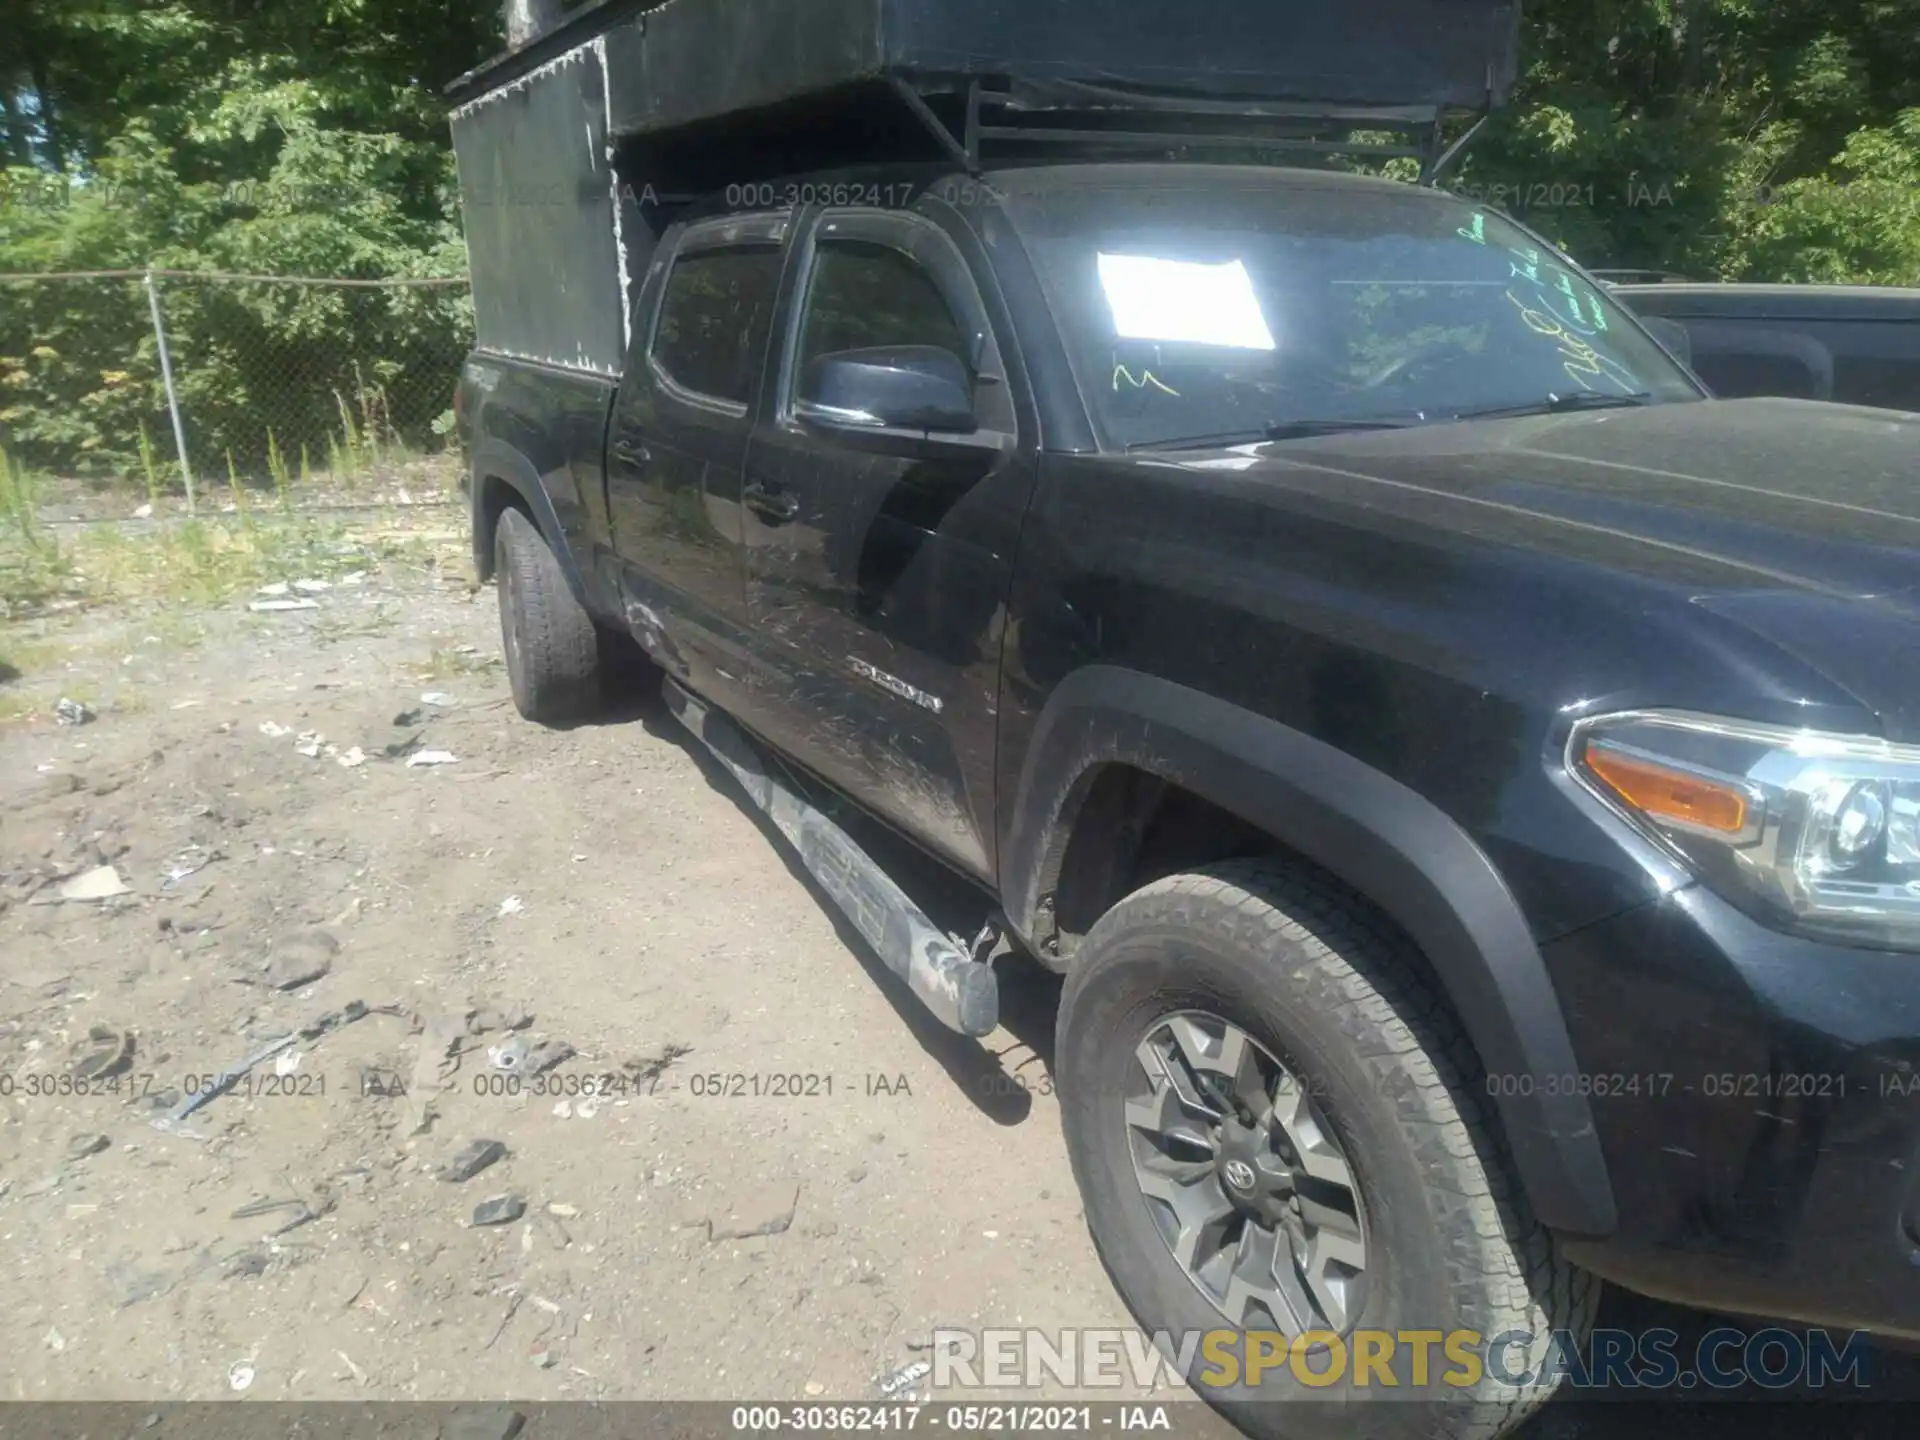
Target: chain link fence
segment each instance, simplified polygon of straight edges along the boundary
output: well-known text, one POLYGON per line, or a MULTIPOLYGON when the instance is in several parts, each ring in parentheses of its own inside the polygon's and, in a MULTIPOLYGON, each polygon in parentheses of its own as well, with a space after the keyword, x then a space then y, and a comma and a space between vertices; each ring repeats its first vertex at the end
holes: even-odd
POLYGON ((13 464, 50 476, 132 484, 156 496, 246 486, 342 485, 448 449, 453 390, 474 329, 466 279, 346 280, 153 270, 0 275, 0 448, 13 464))

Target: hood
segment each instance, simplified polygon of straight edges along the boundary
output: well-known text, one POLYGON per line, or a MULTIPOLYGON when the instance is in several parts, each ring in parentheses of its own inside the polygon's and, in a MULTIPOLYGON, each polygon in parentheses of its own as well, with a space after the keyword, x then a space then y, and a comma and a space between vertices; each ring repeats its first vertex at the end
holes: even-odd
POLYGON ((1247 446, 1180 461, 1194 469, 1243 471, 1248 482, 1271 480, 1342 506, 1363 506, 1387 525, 1415 528, 1430 536, 1514 547, 1645 579, 1759 634, 1810 665, 1883 715, 1891 732, 1920 733, 1920 543, 1920 415, 1784 399, 1750 399, 1459 423, 1247 446))

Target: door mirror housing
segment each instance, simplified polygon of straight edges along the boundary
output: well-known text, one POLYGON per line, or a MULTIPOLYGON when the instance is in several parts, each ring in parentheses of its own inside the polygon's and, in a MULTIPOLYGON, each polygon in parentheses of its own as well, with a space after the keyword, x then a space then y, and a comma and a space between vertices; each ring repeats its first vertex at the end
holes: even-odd
POLYGON ((1674 356, 1688 366, 1692 365, 1692 352, 1690 332, 1684 324, 1666 317, 1654 316, 1640 316, 1642 326, 1674 356))
POLYGON ((970 434, 976 430, 973 376, 960 357, 940 347, 904 346, 850 350, 818 356, 805 367, 798 390, 794 414, 812 424, 835 430, 856 431, 895 429, 954 435, 970 434))

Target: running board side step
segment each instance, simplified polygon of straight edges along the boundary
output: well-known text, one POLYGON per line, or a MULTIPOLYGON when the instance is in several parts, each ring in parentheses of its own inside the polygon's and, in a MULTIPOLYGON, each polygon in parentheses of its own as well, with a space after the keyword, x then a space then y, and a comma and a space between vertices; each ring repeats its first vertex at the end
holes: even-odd
POLYGON ((994 970, 940 930, 857 843, 824 814, 767 771, 752 742, 737 725, 668 678, 662 688, 670 711, 728 769, 793 847, 803 864, 884 962, 943 1025, 966 1036, 985 1036, 998 1025, 998 987, 994 970))

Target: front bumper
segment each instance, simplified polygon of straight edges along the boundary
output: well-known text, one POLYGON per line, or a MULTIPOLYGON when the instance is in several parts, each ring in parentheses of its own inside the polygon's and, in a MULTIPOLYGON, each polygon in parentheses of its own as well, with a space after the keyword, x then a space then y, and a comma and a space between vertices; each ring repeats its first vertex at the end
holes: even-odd
MULTIPOLYGON (((1826 945, 1773 932, 1697 886, 1556 941, 1543 951, 1563 1007, 1582 1073, 1564 1079, 1588 1093, 1620 1216, 1617 1233, 1604 1239, 1566 1237, 1568 1257, 1608 1279, 1656 1297, 1706 1308, 1920 1338, 1920 956, 1826 945)), ((1490 1085, 1524 1083, 1520 1077, 1489 1077, 1490 1085)))

